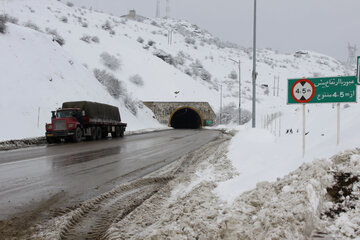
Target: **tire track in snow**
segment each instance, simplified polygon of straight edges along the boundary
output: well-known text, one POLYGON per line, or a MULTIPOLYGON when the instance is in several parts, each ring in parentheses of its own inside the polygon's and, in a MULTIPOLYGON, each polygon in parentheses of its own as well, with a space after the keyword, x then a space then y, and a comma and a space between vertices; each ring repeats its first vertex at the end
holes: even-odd
POLYGON ((122 185, 83 204, 74 210, 68 213, 67 221, 65 222, 60 230, 60 239, 63 240, 77 239, 81 238, 86 239, 102 239, 105 232, 112 223, 119 221, 153 195, 166 183, 174 177, 155 177, 153 178, 146 178, 122 185))

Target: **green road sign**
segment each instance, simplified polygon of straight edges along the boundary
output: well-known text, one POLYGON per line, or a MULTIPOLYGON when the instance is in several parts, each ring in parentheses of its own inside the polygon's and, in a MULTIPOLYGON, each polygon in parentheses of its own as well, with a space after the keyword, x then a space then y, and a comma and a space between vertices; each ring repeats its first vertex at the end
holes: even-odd
POLYGON ((352 102, 356 102, 356 76, 341 76, 337 77, 311 78, 292 79, 288 79, 288 104, 311 103, 331 103, 352 102))
POLYGON ((356 74, 357 78, 356 84, 359 85, 360 85, 360 74, 359 70, 360 72, 359 66, 360 60, 360 56, 358 56, 357 59, 357 76, 356 74))
POLYGON ((213 121, 209 120, 206 120, 205 123, 205 125, 210 126, 213 124, 213 121))

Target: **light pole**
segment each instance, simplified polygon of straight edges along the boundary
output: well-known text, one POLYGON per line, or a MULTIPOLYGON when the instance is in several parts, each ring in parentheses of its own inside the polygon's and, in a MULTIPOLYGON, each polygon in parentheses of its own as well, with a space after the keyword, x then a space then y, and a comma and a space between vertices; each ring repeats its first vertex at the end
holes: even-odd
POLYGON ((239 73, 238 77, 239 81, 239 114, 238 125, 241 125, 241 60, 237 61, 233 59, 230 58, 228 59, 238 64, 238 69, 239 73))
POLYGON ((252 81, 253 89, 252 110, 252 128, 255 128, 256 126, 256 118, 255 120, 256 112, 256 79, 257 75, 256 70, 256 0, 254 0, 254 15, 253 34, 253 66, 252 77, 253 83, 252 81))
POLYGON ((220 117, 219 122, 221 126, 222 123, 222 83, 220 86, 220 117))

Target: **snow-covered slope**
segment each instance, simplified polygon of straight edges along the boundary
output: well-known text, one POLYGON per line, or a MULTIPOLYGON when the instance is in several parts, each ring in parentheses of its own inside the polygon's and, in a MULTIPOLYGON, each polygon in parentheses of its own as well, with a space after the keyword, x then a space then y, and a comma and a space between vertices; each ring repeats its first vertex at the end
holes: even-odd
MULTIPOLYGON (((251 110, 251 85, 252 51, 232 44, 222 42, 206 31, 184 21, 168 19, 148 19, 136 21, 109 15, 84 8, 79 8, 67 2, 44 0, 33 1, 27 0, 9 1, 1 1, 1 14, 8 14, 17 25, 8 22, 8 33, 0 35, 2 59, 1 70, 2 74, 1 83, 1 112, 9 113, 6 120, 2 119, 0 140, 43 135, 43 127, 50 115, 49 111, 59 107, 64 100, 92 100, 118 105, 121 109, 124 121, 128 122, 130 130, 159 126, 152 118, 151 112, 138 101, 208 101, 216 112, 220 109, 220 86, 222 86, 224 111, 230 111, 222 122, 236 121, 235 108, 238 101, 238 65, 231 60, 241 61, 242 101, 242 108, 251 110), (110 89, 112 96, 105 89, 110 89), (100 84, 98 78, 105 84, 100 84)), ((285 108, 286 98, 287 78, 320 76, 343 75, 346 71, 340 62, 321 54, 303 51, 296 54, 280 54, 268 49, 259 49, 257 54, 258 64, 257 92, 258 102, 257 122, 260 126, 262 115, 280 111, 293 111, 293 107, 285 108), (272 97, 273 82, 277 75, 280 79, 280 97, 272 97), (267 85, 269 92, 260 85, 267 85)))

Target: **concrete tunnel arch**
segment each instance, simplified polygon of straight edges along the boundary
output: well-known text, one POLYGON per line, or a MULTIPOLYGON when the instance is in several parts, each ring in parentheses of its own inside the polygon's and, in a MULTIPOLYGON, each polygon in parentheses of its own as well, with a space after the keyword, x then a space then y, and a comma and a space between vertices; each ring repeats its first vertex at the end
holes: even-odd
POLYGON ((192 129, 196 129, 200 128, 205 125, 204 124, 204 119, 201 113, 195 108, 188 106, 184 106, 178 108, 172 112, 170 116, 168 125, 176 129, 187 129, 185 128, 192 129))

